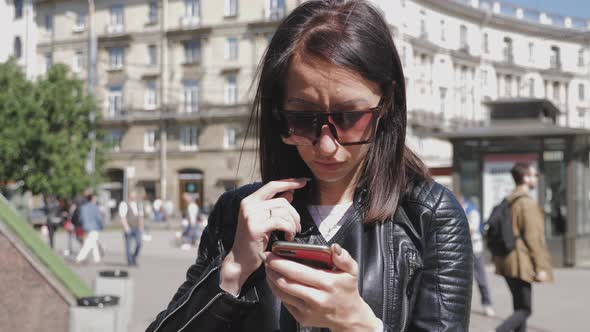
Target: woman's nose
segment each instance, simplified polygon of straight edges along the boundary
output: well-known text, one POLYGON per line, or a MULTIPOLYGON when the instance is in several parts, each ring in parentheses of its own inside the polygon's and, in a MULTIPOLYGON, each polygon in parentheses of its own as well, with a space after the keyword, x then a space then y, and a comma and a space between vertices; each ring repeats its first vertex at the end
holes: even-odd
POLYGON ((329 125, 326 124, 322 126, 319 138, 317 143, 316 148, 319 154, 323 156, 327 156, 333 154, 338 148, 338 143, 331 130, 330 129, 329 125))

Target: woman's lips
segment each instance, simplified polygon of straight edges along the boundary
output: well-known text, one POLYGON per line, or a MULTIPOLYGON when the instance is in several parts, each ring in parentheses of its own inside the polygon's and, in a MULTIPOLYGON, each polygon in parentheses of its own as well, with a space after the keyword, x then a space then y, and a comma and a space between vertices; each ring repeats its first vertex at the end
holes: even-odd
POLYGON ((319 170, 328 171, 335 171, 339 169, 344 163, 345 162, 328 162, 318 161, 314 161, 314 163, 319 170))

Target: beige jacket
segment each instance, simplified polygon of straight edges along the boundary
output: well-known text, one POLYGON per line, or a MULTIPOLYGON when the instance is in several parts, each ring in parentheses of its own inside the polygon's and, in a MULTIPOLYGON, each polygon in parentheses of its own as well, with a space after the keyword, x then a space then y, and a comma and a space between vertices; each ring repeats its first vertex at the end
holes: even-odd
POLYGON ((497 274, 508 277, 517 278, 530 283, 535 281, 535 274, 540 271, 544 271, 548 274, 549 282, 553 280, 551 260, 546 244, 544 229, 544 216, 542 211, 536 202, 524 191, 518 191, 507 197, 507 199, 510 203, 514 202, 512 208, 513 232, 518 238, 516 244, 516 248, 507 257, 493 257, 497 274))

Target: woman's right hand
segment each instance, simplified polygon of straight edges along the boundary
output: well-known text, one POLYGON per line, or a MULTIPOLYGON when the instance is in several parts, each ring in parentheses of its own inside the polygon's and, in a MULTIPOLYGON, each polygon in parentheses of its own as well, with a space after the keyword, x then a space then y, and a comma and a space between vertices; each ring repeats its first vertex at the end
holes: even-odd
POLYGON ((237 227, 233 247, 223 261, 221 268, 221 288, 232 294, 238 294, 244 282, 262 263, 261 255, 267 247, 269 240, 272 231, 284 231, 288 240, 292 240, 297 232, 301 232, 300 216, 291 204, 294 190, 304 187, 310 179, 304 178, 298 179, 288 179, 276 181, 271 181, 241 201, 237 227), (275 198, 277 194, 281 195, 275 198))

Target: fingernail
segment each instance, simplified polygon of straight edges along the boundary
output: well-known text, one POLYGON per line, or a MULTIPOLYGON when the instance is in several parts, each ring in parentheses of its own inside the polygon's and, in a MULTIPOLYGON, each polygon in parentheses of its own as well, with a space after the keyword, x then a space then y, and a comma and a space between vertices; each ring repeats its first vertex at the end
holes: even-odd
POLYGON ((334 244, 333 247, 337 255, 340 256, 342 253, 342 249, 340 245, 338 244, 334 244))
POLYGON ((265 263, 266 259, 265 255, 260 252, 258 252, 258 256, 259 256, 263 263, 265 263))
POLYGON ((301 181, 310 181, 311 179, 312 178, 304 177, 299 177, 301 178, 297 178, 296 180, 301 181))

